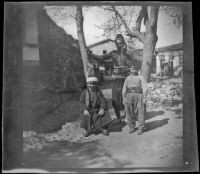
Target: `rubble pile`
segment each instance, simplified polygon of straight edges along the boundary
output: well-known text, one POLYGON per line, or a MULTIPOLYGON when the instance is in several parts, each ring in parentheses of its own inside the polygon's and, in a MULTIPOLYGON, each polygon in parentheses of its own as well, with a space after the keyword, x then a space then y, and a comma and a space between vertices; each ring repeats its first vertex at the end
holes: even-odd
POLYGON ((92 136, 88 137, 87 138, 83 137, 83 129, 80 128, 79 123, 80 125, 80 120, 76 120, 78 121, 68 122, 67 122, 63 125, 61 130, 51 133, 37 133, 33 131, 23 131, 23 140, 24 138, 23 147, 23 151, 26 152, 30 150, 41 150, 45 146, 51 142, 56 141, 68 141, 69 143, 82 142, 88 142, 92 136))
POLYGON ((147 107, 156 107, 160 106, 167 107, 172 107, 172 106, 180 103, 181 101, 182 103, 182 80, 180 79, 176 80, 174 79, 171 79, 160 82, 152 82, 148 83, 148 88, 147 103, 147 107))

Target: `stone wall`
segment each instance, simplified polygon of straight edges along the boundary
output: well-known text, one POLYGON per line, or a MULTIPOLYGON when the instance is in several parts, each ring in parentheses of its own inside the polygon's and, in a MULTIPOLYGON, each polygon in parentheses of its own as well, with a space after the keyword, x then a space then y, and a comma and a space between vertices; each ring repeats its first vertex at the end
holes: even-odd
POLYGON ((66 92, 71 92, 78 91, 82 79, 84 79, 84 73, 79 48, 78 41, 73 38, 72 36, 67 34, 64 29, 56 25, 47 14, 45 10, 43 10, 39 13, 38 18, 39 39, 40 55, 41 65, 44 70, 45 76, 51 76, 51 80, 50 84, 57 88, 62 89, 64 88, 66 92))
POLYGON ((24 66, 23 70, 24 72, 24 80, 27 84, 23 87, 23 108, 24 112, 23 117, 23 126, 24 130, 34 130, 37 132, 49 132, 57 130, 68 121, 76 120, 79 116, 79 108, 78 108, 81 86, 85 84, 85 80, 79 48, 78 41, 64 31, 64 29, 56 25, 47 14, 45 10, 41 10, 38 14, 38 32, 40 64, 39 66, 29 65, 24 66))

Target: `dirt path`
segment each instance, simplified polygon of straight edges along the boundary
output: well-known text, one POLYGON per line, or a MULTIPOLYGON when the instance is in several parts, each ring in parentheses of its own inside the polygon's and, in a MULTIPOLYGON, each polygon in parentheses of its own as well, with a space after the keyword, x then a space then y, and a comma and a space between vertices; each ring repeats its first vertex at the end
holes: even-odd
MULTIPOLYGON (((149 109, 147 107, 146 124, 146 131, 141 135, 137 135, 137 133, 129 134, 128 131, 128 126, 119 125, 111 128, 110 136, 96 135, 91 135, 90 137, 86 138, 82 136, 82 131, 79 127, 79 121, 71 123, 66 123, 61 130, 51 134, 36 134, 26 135, 25 141, 27 141, 26 148, 24 154, 24 168, 33 168, 42 169, 50 171, 63 171, 69 168, 118 168, 141 167, 181 167, 182 163, 182 126, 182 104, 180 104, 167 110, 160 107, 149 109), (28 136, 32 137, 33 147, 30 146, 30 138, 28 141, 28 136), (27 145, 29 141, 29 146, 27 145)), ((111 93, 109 89, 104 89, 103 92, 110 104, 111 93)), ((109 113, 113 115, 114 110, 110 107, 109 113)))

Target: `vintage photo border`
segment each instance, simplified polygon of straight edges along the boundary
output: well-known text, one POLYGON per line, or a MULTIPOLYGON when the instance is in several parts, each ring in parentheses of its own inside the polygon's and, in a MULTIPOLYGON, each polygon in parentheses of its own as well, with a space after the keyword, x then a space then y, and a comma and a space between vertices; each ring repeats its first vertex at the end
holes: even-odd
MULTIPOLYGON (((154 171, 158 172, 161 171, 168 172, 179 171, 177 172, 184 171, 199 171, 199 167, 198 150, 197 125, 196 120, 196 105, 195 101, 194 78, 194 55, 193 34, 192 11, 192 2, 169 2, 141 1, 110 1, 69 1, 67 2, 61 1, 59 2, 30 2, 33 3, 44 3, 44 5, 49 5, 58 4, 67 6, 68 5, 75 5, 79 4, 86 5, 108 5, 112 4, 121 5, 140 5, 144 3, 152 4, 169 5, 182 5, 184 10, 183 11, 183 71, 183 95, 184 93, 183 102, 183 167, 181 168, 168 167, 164 168, 159 167, 151 168, 147 167, 139 168, 98 168, 94 169, 88 168, 66 169, 57 169, 61 171, 63 170, 70 172, 74 172, 74 171, 83 173, 84 172, 88 172, 86 173, 93 172, 123 172, 150 171, 154 171)), ((6 48, 4 46, 4 53, 6 48)))

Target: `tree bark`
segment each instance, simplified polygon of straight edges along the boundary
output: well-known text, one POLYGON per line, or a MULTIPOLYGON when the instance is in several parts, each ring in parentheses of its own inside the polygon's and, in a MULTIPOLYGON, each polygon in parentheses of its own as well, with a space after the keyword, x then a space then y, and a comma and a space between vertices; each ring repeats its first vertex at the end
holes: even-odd
POLYGON ((148 34, 146 37, 143 48, 143 58, 142 63, 141 74, 145 79, 148 83, 150 79, 151 68, 152 66, 152 61, 154 56, 155 44, 157 41, 156 36, 152 34, 148 34))
POLYGON ((157 25, 158 13, 159 7, 157 6, 151 6, 150 18, 145 22, 146 24, 146 33, 143 50, 143 58, 142 65, 141 74, 145 79, 148 83, 150 79, 151 68, 152 66, 152 59, 153 61, 155 47, 158 39, 157 34, 157 25))
POLYGON ((127 33, 127 35, 132 36, 130 37, 135 37, 140 40, 140 42, 144 43, 144 38, 145 40, 144 36, 140 31, 140 27, 143 16, 143 9, 141 10, 138 18, 136 23, 136 27, 132 32, 131 30, 126 23, 124 19, 120 13, 118 12, 114 6, 112 6, 112 9, 114 9, 110 11, 113 11, 118 15, 122 22, 124 26, 127 33))
POLYGON ((80 51, 83 64, 84 72, 86 79, 88 75, 87 71, 88 63, 88 55, 86 50, 86 46, 84 34, 83 29, 83 22, 84 20, 82 12, 82 6, 77 6, 76 20, 77 30, 77 31, 79 42, 80 51))

